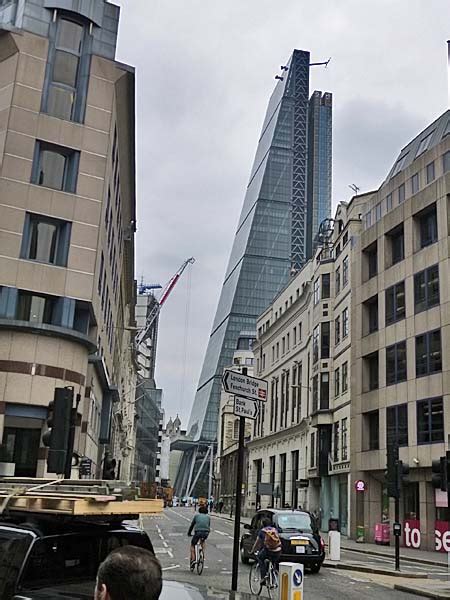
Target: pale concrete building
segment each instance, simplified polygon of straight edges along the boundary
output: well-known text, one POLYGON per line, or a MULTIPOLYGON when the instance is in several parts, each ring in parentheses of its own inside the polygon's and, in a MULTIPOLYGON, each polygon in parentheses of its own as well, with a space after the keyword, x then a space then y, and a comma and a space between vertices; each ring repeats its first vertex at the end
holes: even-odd
POLYGON ((388 498, 384 473, 387 462, 387 443, 398 443, 400 459, 410 466, 410 473, 403 487, 400 504, 405 534, 401 542, 414 548, 450 550, 442 535, 447 529, 448 511, 446 495, 431 486, 431 461, 444 455, 450 430, 449 398, 450 392, 450 320, 449 259, 450 127, 450 111, 446 111, 408 144, 402 151, 381 187, 369 197, 362 221, 361 236, 356 239, 352 256, 352 370, 353 374, 352 391, 351 461, 354 480, 362 479, 366 484, 366 492, 352 492, 352 507, 356 517, 352 534, 357 526, 363 527, 366 539, 373 540, 376 523, 393 523, 393 501, 388 498))
POLYGON ((135 296, 134 273, 135 191, 135 70, 114 60, 120 8, 104 0, 81 2, 74 0, 17 0, 0 4, 0 176, 0 420, 0 463, 12 465, 15 476, 45 475, 47 451, 40 440, 55 387, 72 386, 80 399, 75 451, 91 460, 91 475, 100 475, 105 447, 116 457, 118 476, 129 478, 134 422, 135 371, 132 356, 135 296))

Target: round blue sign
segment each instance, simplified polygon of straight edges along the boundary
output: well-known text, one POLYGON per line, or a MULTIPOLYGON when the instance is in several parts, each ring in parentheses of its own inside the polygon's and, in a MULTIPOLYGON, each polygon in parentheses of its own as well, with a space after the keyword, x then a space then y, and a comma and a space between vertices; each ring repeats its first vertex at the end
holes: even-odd
POLYGON ((296 569, 293 574, 293 581, 294 587, 299 587, 302 585, 303 579, 303 574, 301 570, 302 569, 296 569))

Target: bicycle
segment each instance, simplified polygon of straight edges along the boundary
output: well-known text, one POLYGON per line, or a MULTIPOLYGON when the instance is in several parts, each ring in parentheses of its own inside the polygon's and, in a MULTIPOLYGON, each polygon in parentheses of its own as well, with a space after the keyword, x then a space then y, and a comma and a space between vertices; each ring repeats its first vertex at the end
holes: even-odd
POLYGON ((270 559, 266 558, 265 563, 267 567, 266 576, 263 582, 261 577, 260 566, 257 559, 250 569, 249 578, 249 586, 252 594, 260 596, 264 584, 267 589, 269 598, 275 598, 279 584, 278 573, 270 559))
POLYGON ((190 571, 193 572, 196 568, 198 576, 202 574, 204 566, 204 554, 202 546, 202 540, 200 538, 195 546, 195 560, 190 566, 190 571))

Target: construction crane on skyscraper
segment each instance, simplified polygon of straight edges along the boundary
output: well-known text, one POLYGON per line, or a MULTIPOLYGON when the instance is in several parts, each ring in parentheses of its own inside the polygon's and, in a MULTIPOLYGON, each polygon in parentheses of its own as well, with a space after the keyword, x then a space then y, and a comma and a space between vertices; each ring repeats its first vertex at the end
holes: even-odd
POLYGON ((192 257, 185 260, 181 266, 171 278, 162 291, 160 299, 155 303, 147 317, 144 327, 137 333, 136 340, 137 347, 138 346, 143 343, 150 334, 152 325, 158 316, 162 307, 183 273, 189 264, 193 264, 196 260, 192 257))

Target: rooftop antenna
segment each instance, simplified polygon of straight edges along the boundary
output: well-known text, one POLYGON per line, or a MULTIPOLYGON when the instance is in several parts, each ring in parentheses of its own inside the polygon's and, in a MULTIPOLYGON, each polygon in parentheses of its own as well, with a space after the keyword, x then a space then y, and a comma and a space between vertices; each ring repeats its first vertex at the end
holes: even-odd
POLYGON ((360 189, 356 184, 352 184, 348 186, 356 195, 359 193, 360 189))
POLYGON ((447 40, 447 55, 448 75, 448 102, 450 108, 450 40, 447 40))

